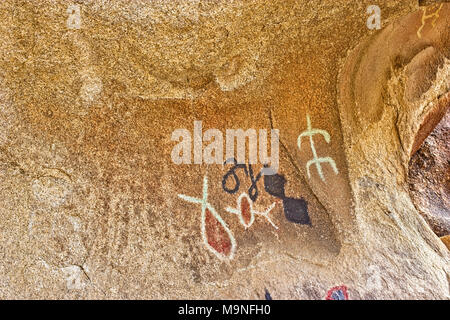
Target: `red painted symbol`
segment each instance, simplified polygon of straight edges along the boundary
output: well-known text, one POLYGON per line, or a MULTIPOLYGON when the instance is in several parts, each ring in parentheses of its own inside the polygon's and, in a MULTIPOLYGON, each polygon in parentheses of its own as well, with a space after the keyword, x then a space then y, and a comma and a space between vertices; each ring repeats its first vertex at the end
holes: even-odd
POLYGON ((226 257, 230 257, 232 252, 232 243, 229 235, 224 227, 214 216, 212 212, 208 209, 206 209, 205 224, 205 230, 207 242, 214 250, 226 257))
POLYGON ((203 185, 203 194, 201 199, 180 194, 179 197, 188 202, 201 205, 201 233, 203 241, 208 250, 221 260, 233 260, 236 247, 235 238, 225 222, 217 212, 213 206, 208 201, 208 179, 205 175, 203 185))
POLYGON ((255 216, 258 215, 263 216, 275 229, 279 229, 272 221, 268 215, 275 206, 277 204, 273 203, 266 211, 262 212, 256 211, 253 207, 254 203, 251 199, 246 193, 242 193, 237 200, 237 208, 229 208, 231 207, 225 208, 227 212, 238 215, 240 223, 247 229, 253 224, 255 220, 255 216))
POLYGON ((348 291, 347 287, 343 285, 344 286, 338 286, 333 288, 328 291, 326 298, 326 300, 348 300, 348 291))

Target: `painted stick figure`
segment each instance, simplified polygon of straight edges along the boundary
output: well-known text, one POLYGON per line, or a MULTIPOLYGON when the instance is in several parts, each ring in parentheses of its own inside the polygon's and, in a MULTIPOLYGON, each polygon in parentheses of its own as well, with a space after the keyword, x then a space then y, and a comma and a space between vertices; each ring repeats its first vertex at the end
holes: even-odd
POLYGON ((247 229, 253 224, 255 220, 255 216, 258 215, 265 217, 270 224, 276 229, 278 228, 272 221, 268 215, 277 203, 273 203, 267 210, 263 212, 259 212, 253 209, 253 202, 250 198, 246 193, 242 193, 239 197, 237 201, 237 208, 229 208, 231 207, 226 208, 226 211, 233 214, 237 214, 239 216, 239 220, 243 226, 247 229))
POLYGON ((208 201, 208 180, 206 174, 203 183, 203 194, 201 199, 180 194, 178 197, 188 202, 202 205, 201 206, 201 233, 203 241, 208 250, 221 260, 233 260, 236 248, 236 241, 231 231, 225 222, 208 201))
POLYGON ((318 134, 322 135, 327 143, 330 143, 331 139, 329 134, 327 131, 318 129, 313 129, 311 123, 310 117, 311 116, 307 115, 307 130, 300 134, 298 138, 298 146, 301 150, 301 139, 304 137, 309 137, 311 148, 313 155, 313 159, 307 162, 307 170, 308 178, 311 179, 310 166, 315 164, 319 175, 322 181, 326 181, 322 170, 321 163, 329 163, 336 174, 340 173, 339 172, 336 165, 335 161, 330 157, 318 157, 317 152, 315 148, 313 137, 314 135, 318 134))
MULTIPOLYGON (((426 24, 426 20, 431 19, 429 18, 434 18, 432 21, 432 25, 433 29, 436 25, 436 22, 439 17, 439 13, 443 6, 443 4, 440 4, 439 8, 434 12, 432 13, 427 15, 427 8, 423 8, 423 14, 421 20, 422 25, 420 27, 417 32, 418 37, 421 38, 422 38, 422 34, 421 33, 426 24)), ((431 8, 435 8, 434 4, 431 8)))

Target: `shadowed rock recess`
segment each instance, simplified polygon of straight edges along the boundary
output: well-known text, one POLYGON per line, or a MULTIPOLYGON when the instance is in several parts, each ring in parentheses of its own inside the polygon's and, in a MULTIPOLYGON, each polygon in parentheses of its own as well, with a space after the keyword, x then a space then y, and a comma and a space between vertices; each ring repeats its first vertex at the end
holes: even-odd
POLYGON ((440 237, 448 236, 448 112, 450 101, 450 4, 417 1, 221 0, 208 1, 192 0, 125 0, 43 1, 1 0, 0 9, 0 298, 145 299, 310 299, 450 299, 450 252, 425 220, 429 220, 440 237), (263 164, 174 164, 171 154, 178 141, 172 141, 172 132, 181 128, 193 134, 195 121, 202 121, 203 132, 213 128, 225 134, 227 129, 279 129, 279 166, 277 175, 259 175, 263 164), (381 29, 367 28, 368 7, 375 4, 381 8, 381 29), (437 166, 415 165, 414 155, 434 161, 437 166))

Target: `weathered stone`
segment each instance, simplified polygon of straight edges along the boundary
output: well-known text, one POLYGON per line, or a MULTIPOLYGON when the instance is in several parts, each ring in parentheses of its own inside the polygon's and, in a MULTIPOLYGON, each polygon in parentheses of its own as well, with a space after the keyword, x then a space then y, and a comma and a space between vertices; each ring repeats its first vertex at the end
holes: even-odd
MULTIPOLYGON (((338 299, 425 298, 444 299, 449 297, 449 251, 421 217, 411 198, 408 185, 409 159, 441 119, 449 103, 449 3, 420 9, 417 1, 385 1, 381 6, 382 30, 369 30, 366 25, 368 1, 271 0, 163 1, 125 0, 45 1, 5 0, 0 2, 0 173, 0 298, 222 298, 263 299, 268 291, 273 299, 338 299), (173 131, 182 127, 194 131, 194 121, 202 121, 203 129, 280 129, 280 175, 257 180, 258 197, 253 201, 239 195, 253 191, 255 186, 242 168, 236 171, 241 186, 235 194, 227 193, 221 182, 233 165, 175 165, 171 160, 173 131), (73 3, 80 4, 81 19, 73 18, 73 3), (207 197, 209 207, 191 202, 207 197), (422 17, 439 12, 435 20, 422 17)), ((263 166, 254 165, 255 178, 263 166)))
POLYGON ((448 144, 450 132, 450 108, 444 117, 436 128, 426 140, 418 152, 412 157, 409 172, 409 182, 413 201, 417 209, 424 217, 437 235, 442 237, 450 234, 450 181, 449 170, 450 148, 448 144))

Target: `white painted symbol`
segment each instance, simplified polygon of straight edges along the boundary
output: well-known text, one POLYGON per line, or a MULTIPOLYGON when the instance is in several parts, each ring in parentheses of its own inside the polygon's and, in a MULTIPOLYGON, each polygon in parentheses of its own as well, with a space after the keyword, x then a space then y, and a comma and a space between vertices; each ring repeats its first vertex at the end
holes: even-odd
POLYGON ((61 269, 64 274, 65 274, 66 278, 66 284, 68 289, 71 290, 82 290, 86 285, 85 281, 84 280, 85 277, 82 270, 79 266, 75 266, 73 265, 61 269))
POLYGON ((369 276, 366 282, 366 289, 369 290, 378 291, 382 289, 382 285, 381 281, 380 270, 377 265, 372 265, 368 268, 369 276))
POLYGON ((237 208, 229 208, 231 207, 225 208, 227 212, 238 215, 240 223, 247 229, 254 223, 255 219, 255 215, 259 215, 264 217, 275 229, 279 229, 272 221, 268 215, 277 203, 273 203, 266 211, 262 212, 257 211, 253 209, 253 202, 250 198, 246 193, 242 193, 239 197, 237 201, 237 208), (248 213, 242 212, 244 211, 243 206, 248 205, 248 213), (245 214, 249 214, 250 216, 246 222, 245 214))
POLYGON ((379 6, 375 5, 371 5, 367 7, 367 14, 371 14, 367 20, 367 27, 371 30, 377 29, 377 30, 381 29, 381 10, 379 6))
POLYGON ((70 182, 66 179, 50 176, 42 176, 32 181, 31 189, 36 200, 40 202, 51 206, 55 208, 59 207, 64 204, 72 193, 72 186, 70 182))
POLYGON ((203 183, 203 195, 201 199, 188 196, 180 194, 178 197, 188 202, 202 205, 201 220, 201 233, 203 241, 208 250, 221 260, 233 260, 236 248, 236 242, 234 237, 231 231, 225 222, 221 217, 216 211, 214 207, 207 201, 208 197, 208 180, 206 174, 203 183), (229 238, 231 246, 229 253, 220 252, 210 244, 207 233, 206 228, 206 221, 207 211, 209 211, 213 216, 220 224, 224 230, 227 234, 229 238))
POLYGON ((337 175, 339 172, 335 162, 331 157, 318 157, 317 152, 315 148, 313 137, 314 135, 318 134, 322 135, 327 143, 329 144, 331 140, 329 133, 327 131, 318 129, 313 129, 311 123, 310 117, 311 116, 307 115, 307 130, 302 133, 298 138, 298 146, 301 150, 301 139, 304 137, 309 137, 311 148, 313 155, 313 159, 307 162, 306 167, 309 180, 311 178, 310 167, 311 165, 315 164, 319 175, 323 182, 325 178, 322 170, 321 163, 329 163, 332 168, 337 175))
POLYGON ((67 9, 67 14, 69 14, 69 16, 67 22, 67 27, 70 29, 80 29, 81 27, 81 10, 80 5, 76 4, 72 4, 74 5, 70 5, 67 9))

